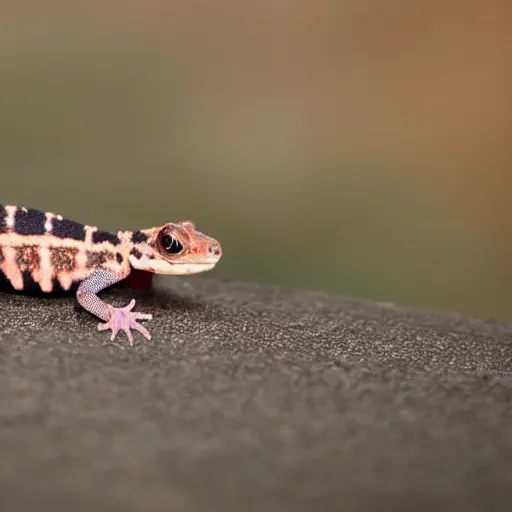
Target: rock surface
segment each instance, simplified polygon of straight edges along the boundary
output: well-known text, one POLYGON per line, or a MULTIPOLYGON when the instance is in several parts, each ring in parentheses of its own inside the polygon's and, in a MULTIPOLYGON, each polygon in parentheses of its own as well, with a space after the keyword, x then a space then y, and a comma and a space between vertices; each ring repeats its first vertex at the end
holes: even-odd
POLYGON ((130 349, 123 335, 113 344, 105 332, 97 332, 95 319, 77 306, 73 298, 42 299, 0 293, 0 502, 4 510, 145 511, 178 511, 433 510, 486 510, 512 503, 512 325, 447 314, 409 310, 385 304, 201 278, 158 280, 154 291, 113 290, 103 295, 109 302, 123 306, 136 293, 136 310, 153 313, 154 319, 147 324, 154 337, 149 343, 136 333, 137 345, 130 349))

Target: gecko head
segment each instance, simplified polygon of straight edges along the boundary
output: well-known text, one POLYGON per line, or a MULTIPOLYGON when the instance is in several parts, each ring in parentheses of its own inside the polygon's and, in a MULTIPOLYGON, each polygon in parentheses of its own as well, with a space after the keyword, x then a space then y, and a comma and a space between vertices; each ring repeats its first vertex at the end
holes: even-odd
POLYGON ((163 226, 140 231, 130 257, 130 263, 134 268, 160 274, 171 274, 178 275, 199 273, 212 269, 221 257, 222 251, 220 244, 214 239, 196 231, 194 223, 187 221, 182 221, 178 223, 168 223, 163 226))

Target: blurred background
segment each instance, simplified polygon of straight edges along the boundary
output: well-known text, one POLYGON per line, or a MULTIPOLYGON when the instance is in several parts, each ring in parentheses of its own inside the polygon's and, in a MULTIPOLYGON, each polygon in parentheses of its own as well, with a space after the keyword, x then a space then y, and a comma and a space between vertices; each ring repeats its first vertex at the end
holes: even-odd
POLYGON ((0 2, 0 165, 1 187, 0 202, 48 210, 110 230, 133 229, 192 218, 200 229, 221 240, 226 255, 212 275, 453 311, 512 320, 512 204, 511 200, 512 64, 512 3, 508 1, 286 0, 234 1, 107 0, 36 2, 0 2))

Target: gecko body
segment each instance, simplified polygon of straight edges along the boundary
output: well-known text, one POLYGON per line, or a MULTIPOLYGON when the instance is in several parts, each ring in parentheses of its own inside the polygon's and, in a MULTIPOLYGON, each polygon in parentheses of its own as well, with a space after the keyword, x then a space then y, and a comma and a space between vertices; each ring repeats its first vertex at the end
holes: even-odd
POLYGON ((114 308, 100 299, 97 294, 106 288, 126 280, 134 272, 181 275, 198 273, 212 269, 221 257, 221 246, 216 240, 197 231, 191 221, 183 221, 136 231, 119 231, 115 233, 100 230, 96 227, 65 219, 59 215, 21 207, 0 205, 0 278, 7 287, 20 292, 51 294, 58 292, 75 292, 80 306, 104 321, 98 324, 98 330, 112 329, 112 341, 121 330, 125 332, 131 345, 134 341, 130 330, 136 330, 151 340, 151 334, 138 320, 150 320, 152 315, 132 311, 135 299, 123 308, 114 308))

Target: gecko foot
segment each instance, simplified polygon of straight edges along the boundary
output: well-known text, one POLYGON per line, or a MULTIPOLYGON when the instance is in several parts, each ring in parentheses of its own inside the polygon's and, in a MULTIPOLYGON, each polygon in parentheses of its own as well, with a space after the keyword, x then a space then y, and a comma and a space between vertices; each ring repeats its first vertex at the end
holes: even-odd
POLYGON ((111 315, 107 323, 98 323, 98 330, 103 331, 111 328, 112 332, 111 341, 113 341, 120 330, 125 332, 129 340, 130 346, 133 346, 134 342, 131 332, 131 329, 137 330, 149 340, 151 339, 151 335, 147 329, 138 323, 138 320, 148 320, 152 319, 152 315, 143 313, 133 312, 131 311, 135 305, 135 301, 133 298, 128 305, 122 308, 116 308, 109 306, 109 310, 111 315))

